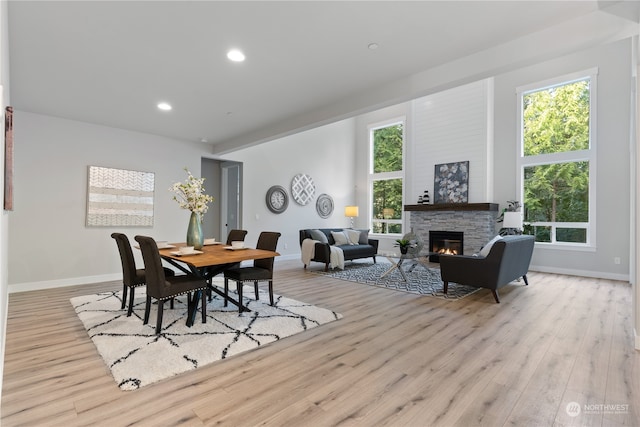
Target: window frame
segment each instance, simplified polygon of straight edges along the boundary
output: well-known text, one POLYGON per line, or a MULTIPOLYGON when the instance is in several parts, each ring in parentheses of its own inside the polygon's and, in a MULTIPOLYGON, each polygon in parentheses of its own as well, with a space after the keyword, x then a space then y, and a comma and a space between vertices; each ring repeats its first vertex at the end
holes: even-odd
POLYGON ((405 214, 404 209, 401 212, 400 219, 374 219, 373 198, 373 185, 374 181, 397 179, 402 180, 402 201, 405 201, 406 183, 405 175, 406 167, 406 136, 407 128, 406 117, 402 116, 367 125, 368 137, 368 173, 367 192, 368 198, 367 202, 368 210, 368 228, 371 230, 369 234, 379 237, 388 237, 399 238, 404 235, 405 214), (375 130, 393 126, 395 125, 402 125, 402 169, 399 171, 373 173, 374 160, 374 140, 373 135, 375 130), (401 233, 374 233, 374 223, 391 224, 401 224, 401 233))
POLYGON ((525 209, 524 200, 524 171, 526 167, 563 163, 585 161, 589 162, 588 222, 571 223, 563 222, 535 222, 536 225, 552 227, 551 242, 535 242, 536 247, 559 249, 595 250, 596 244, 596 148, 597 133, 596 129, 597 119, 597 82, 598 68, 593 68, 522 86, 516 88, 517 102, 517 139, 518 147, 516 151, 516 192, 517 198, 525 209), (524 141, 523 96, 529 93, 565 85, 589 79, 589 149, 524 156, 524 141), (556 228, 582 228, 586 228, 586 243, 566 242, 557 242, 556 237, 556 228))

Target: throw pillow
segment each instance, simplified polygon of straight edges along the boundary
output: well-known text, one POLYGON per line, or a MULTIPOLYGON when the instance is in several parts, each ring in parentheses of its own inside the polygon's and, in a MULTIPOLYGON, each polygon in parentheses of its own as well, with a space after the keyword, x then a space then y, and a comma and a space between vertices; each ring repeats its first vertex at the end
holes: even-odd
POLYGON ((369 241, 368 233, 369 235, 369 229, 365 229, 361 230, 358 231, 360 231, 360 235, 358 243, 361 244, 369 244, 368 239, 369 241))
POLYGON ((351 229, 346 229, 345 231, 350 245, 358 245, 361 233, 360 231, 351 229))
POLYGON ((489 253, 492 247, 495 242, 502 239, 502 236, 498 235, 497 235, 482 248, 479 253, 480 256, 486 257, 489 253))
POLYGON ((326 235, 321 231, 317 229, 310 230, 311 239, 318 241, 322 243, 328 243, 328 239, 326 235))
POLYGON ((348 239, 346 235, 343 231, 335 232, 337 231, 332 231, 331 233, 332 235, 336 245, 348 245, 349 243, 348 239))

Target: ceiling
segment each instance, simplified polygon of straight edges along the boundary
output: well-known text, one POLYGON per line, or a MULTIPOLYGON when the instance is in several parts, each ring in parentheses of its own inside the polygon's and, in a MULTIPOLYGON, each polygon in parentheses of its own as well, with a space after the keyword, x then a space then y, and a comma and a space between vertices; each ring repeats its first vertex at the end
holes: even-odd
POLYGON ((205 141, 212 145, 212 153, 223 153, 393 103, 424 89, 411 87, 416 75, 491 50, 550 28, 561 28, 566 23, 606 12, 637 22, 637 2, 567 1, 287 1, 107 1, 9 1, 10 103, 19 110, 191 141, 205 141), (246 55, 246 61, 234 64, 225 57, 230 48, 240 48, 246 55), (159 111, 155 106, 163 100, 174 106, 170 112, 159 111))

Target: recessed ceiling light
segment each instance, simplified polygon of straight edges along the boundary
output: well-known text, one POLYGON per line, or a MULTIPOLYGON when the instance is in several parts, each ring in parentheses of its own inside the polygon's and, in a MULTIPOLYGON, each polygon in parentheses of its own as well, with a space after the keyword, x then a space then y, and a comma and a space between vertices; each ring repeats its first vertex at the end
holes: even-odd
POLYGON ((368 49, 373 50, 377 49, 378 48, 378 44, 376 43, 371 43, 368 45, 368 49))
POLYGON ((230 50, 227 54, 227 58, 232 61, 235 62, 242 62, 245 60, 245 56, 240 50, 234 49, 230 50))
POLYGON ((168 111, 172 110, 172 106, 168 103, 164 102, 161 102, 157 104, 157 108, 163 111, 168 111))

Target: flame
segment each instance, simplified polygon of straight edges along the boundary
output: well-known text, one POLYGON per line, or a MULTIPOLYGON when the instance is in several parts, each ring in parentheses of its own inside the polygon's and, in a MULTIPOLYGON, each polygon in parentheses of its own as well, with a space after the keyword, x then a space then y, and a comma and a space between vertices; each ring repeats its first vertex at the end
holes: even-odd
POLYGON ((438 254, 451 255, 457 255, 458 253, 458 251, 454 249, 447 248, 443 248, 438 251, 438 254))

